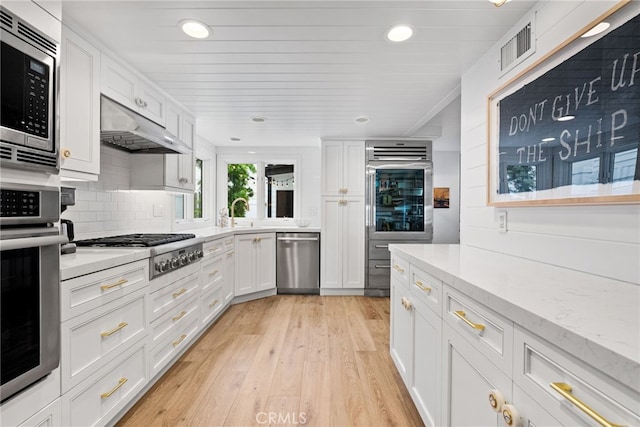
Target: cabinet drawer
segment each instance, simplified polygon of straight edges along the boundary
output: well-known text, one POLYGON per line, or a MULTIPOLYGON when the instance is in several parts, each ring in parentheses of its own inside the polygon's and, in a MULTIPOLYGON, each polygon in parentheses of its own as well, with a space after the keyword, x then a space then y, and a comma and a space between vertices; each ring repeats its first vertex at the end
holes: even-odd
POLYGON ((199 273, 194 273, 179 280, 172 284, 150 294, 150 305, 151 309, 150 318, 153 321, 163 314, 170 312, 174 312, 179 305, 187 299, 199 292, 199 273))
POLYGON ((443 312, 444 320, 464 337, 471 342, 474 347, 483 354, 499 368, 511 376, 513 348, 513 323, 494 312, 467 298, 447 286, 444 286, 444 303, 443 312))
POLYGON ((200 301, 201 324, 204 325, 210 322, 222 309, 224 305, 224 298, 222 285, 212 288, 209 292, 202 294, 200 301))
POLYGON ((198 316, 191 316, 190 320, 180 327, 175 329, 173 334, 167 337, 168 338, 155 346, 151 352, 151 377, 155 376, 161 369, 165 366, 180 352, 185 348, 198 332, 199 324, 198 316))
POLYGON ((204 292, 208 291, 212 287, 222 282, 224 273, 224 253, 214 257, 210 257, 202 262, 202 269, 200 274, 201 284, 201 291, 204 292))
POLYGON ((197 296, 193 295, 193 296, 176 307, 172 312, 168 312, 152 322, 150 326, 152 341, 152 348, 160 341, 169 335, 175 335, 175 330, 180 328, 184 324, 189 322, 190 318, 198 315, 198 308, 199 308, 197 296))
POLYGON ((640 425, 640 391, 632 390, 601 374, 570 355, 542 340, 520 327, 515 328, 515 346, 516 350, 514 372, 514 382, 535 399, 563 425, 597 425, 594 419, 579 408, 581 402, 610 423, 620 425, 640 425))
POLYGON ((222 238, 214 241, 207 242, 203 244, 203 252, 205 257, 211 255, 216 255, 223 252, 225 247, 225 242, 222 238))
POLYGON ((116 361, 64 395, 62 399, 63 403, 63 416, 62 425, 69 426, 84 426, 105 425, 139 393, 148 381, 147 369, 146 346, 142 344, 128 351, 116 361))
POLYGON ((81 315, 63 323, 61 328, 62 356, 61 368, 62 372, 62 386, 63 392, 68 390, 94 372, 110 360, 114 358, 124 349, 140 339, 146 332, 146 290, 140 290, 124 300, 81 315))
POLYGON ((391 279, 408 285, 409 281, 410 266, 408 261, 405 260, 396 256, 392 255, 391 258, 391 279))
POLYGON ((442 282, 432 275, 412 265, 410 266, 410 281, 411 293, 439 316, 441 317, 442 309, 441 311, 442 282))
POLYGON ((141 260, 136 262, 123 265, 61 282, 61 321, 67 320, 80 314, 91 311, 117 299, 136 291, 148 285, 149 274, 148 270, 149 260, 141 260))

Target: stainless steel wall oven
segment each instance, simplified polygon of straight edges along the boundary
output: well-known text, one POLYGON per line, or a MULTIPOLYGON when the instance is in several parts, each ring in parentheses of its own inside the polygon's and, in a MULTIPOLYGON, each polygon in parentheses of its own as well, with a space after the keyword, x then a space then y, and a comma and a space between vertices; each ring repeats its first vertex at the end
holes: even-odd
POLYGON ((61 236, 55 224, 59 218, 59 189, 54 187, 42 187, 3 183, 0 192, 0 270, 1 282, 0 305, 0 401, 3 401, 46 376, 59 365, 60 349, 60 321, 59 288, 60 244, 67 241, 66 236, 61 236))
POLYGON ((8 10, 0 7, 1 77, 0 97, 1 101, 0 118, 0 161, 3 166, 32 169, 53 173, 57 173, 59 168, 59 137, 56 122, 58 93, 57 74, 59 45, 55 42, 8 10))

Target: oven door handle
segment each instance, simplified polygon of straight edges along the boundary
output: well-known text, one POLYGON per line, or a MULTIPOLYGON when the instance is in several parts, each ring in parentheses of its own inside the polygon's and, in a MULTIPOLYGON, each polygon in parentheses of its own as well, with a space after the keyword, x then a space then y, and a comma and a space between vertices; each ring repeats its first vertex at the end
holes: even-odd
POLYGON ((4 240, 0 240, 0 251, 23 249, 27 248, 49 246, 63 244, 68 242, 67 237, 62 235, 51 235, 53 236, 30 237, 4 240))

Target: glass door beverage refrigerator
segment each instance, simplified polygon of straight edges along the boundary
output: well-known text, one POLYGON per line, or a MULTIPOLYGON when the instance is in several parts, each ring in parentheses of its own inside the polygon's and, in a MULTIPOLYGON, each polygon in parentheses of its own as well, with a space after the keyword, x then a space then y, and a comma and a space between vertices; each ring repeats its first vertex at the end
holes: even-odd
POLYGON ((367 251, 367 271, 365 285, 365 294, 373 296, 388 296, 390 287, 390 254, 387 247, 391 243, 431 243, 433 234, 432 158, 432 141, 366 141, 367 174, 366 205, 367 251))

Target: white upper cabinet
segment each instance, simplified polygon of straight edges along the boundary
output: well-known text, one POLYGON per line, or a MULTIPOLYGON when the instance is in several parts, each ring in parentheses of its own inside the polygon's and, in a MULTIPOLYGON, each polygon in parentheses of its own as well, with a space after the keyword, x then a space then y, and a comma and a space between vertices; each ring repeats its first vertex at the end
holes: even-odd
POLYGON ((167 101, 163 94, 140 78, 134 73, 107 56, 103 54, 102 61, 101 92, 108 97, 137 112, 164 127, 167 113, 167 101))
POLYGON ((100 51, 67 27, 63 25, 60 70, 60 102, 61 114, 60 139, 61 164, 60 177, 65 178, 72 178, 88 180, 97 180, 100 172, 100 51))
POLYGON ((364 196, 365 186, 365 141, 322 141, 322 196, 364 196))

